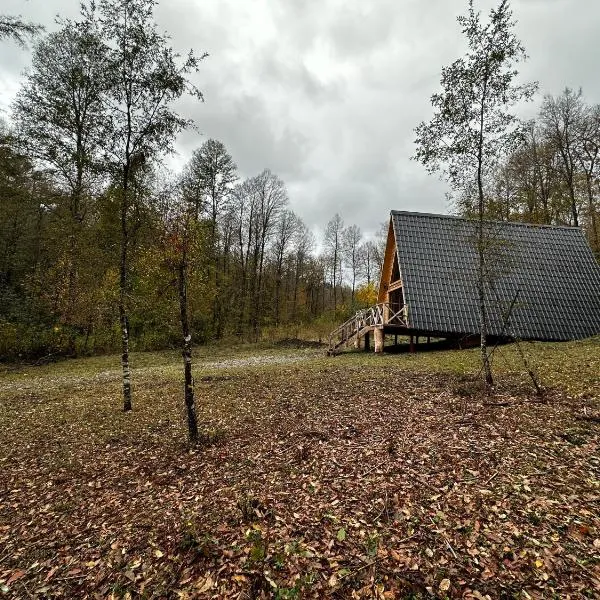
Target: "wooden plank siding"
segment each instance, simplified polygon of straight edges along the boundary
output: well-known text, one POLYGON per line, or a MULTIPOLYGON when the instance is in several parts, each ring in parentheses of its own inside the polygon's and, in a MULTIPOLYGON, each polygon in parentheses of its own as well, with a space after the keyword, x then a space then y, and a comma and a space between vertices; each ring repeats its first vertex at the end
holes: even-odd
POLYGON ((390 219, 387 238, 386 247, 384 258, 378 295, 378 303, 385 303, 389 301, 389 288, 393 271, 394 259, 396 256, 396 242, 393 227, 392 220, 390 219))

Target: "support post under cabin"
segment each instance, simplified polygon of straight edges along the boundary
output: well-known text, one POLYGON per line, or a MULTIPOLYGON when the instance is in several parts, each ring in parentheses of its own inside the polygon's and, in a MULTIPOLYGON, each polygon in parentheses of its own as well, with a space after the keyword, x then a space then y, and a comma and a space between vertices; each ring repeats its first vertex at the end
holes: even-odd
POLYGON ((383 328, 375 328, 374 331, 374 335, 375 353, 383 353, 384 349, 384 333, 383 328))

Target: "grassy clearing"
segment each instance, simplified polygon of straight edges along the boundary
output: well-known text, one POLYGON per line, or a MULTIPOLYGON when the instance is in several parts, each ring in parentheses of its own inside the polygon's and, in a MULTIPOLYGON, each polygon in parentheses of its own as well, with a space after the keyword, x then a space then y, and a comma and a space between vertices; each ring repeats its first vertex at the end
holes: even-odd
MULTIPOLYGON (((527 358, 540 380, 543 386, 551 388, 557 386, 570 395, 585 394, 600 396, 600 336, 586 340, 566 343, 525 342, 521 344, 527 358)), ((369 368, 383 365, 421 373, 443 373, 460 376, 475 375, 479 372, 480 364, 479 348, 466 350, 456 350, 394 354, 378 355, 353 351, 342 355, 344 362, 353 366, 369 368)), ((531 382, 524 370, 520 356, 514 343, 497 347, 493 355, 493 368, 499 380, 517 381, 527 384, 531 382)))
POLYGON ((499 347, 495 361, 499 387, 491 398, 483 397, 467 375, 477 371, 477 350, 377 356, 353 351, 331 359, 314 349, 263 348, 203 348, 195 352, 199 418, 204 430, 204 445, 191 451, 185 444, 180 358, 176 352, 133 355, 135 393, 133 414, 121 414, 118 357, 105 357, 7 369, 0 376, 0 588, 7 597, 276 598, 374 598, 481 597, 590 598, 600 593, 600 461, 598 457, 600 396, 600 339, 568 344, 526 344, 527 351, 548 391, 544 399, 534 397, 512 346, 499 347))

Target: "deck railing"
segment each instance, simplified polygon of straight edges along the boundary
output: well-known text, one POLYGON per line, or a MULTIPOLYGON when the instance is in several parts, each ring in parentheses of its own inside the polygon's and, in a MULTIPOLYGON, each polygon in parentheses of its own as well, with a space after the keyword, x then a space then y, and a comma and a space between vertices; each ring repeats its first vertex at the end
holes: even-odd
POLYGON ((352 339, 360 336, 363 330, 388 325, 393 325, 408 326, 408 305, 404 305, 389 303, 379 303, 371 307, 357 311, 354 315, 332 332, 329 337, 329 348, 331 352, 343 344, 348 342, 352 339))

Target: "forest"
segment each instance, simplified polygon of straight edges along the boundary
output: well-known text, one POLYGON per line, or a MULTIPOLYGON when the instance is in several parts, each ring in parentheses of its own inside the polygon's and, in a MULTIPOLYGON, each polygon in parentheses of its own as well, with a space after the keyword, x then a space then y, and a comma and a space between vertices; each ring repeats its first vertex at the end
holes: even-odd
MULTIPOLYGON (((126 217, 127 250, 127 296, 132 344, 136 351, 175 347, 180 339, 177 268, 185 237, 187 281, 191 325, 196 343, 234 337, 247 341, 304 335, 324 336, 340 317, 360 305, 372 304, 382 253, 381 243, 363 239, 357 225, 344 226, 342 218, 335 214, 319 241, 290 208, 284 181, 267 169, 253 177, 238 182, 235 163, 221 142, 208 139, 195 153, 181 174, 166 173, 158 167, 145 166, 136 173, 126 217)), ((5 131, 2 149, 2 236, 1 299, 2 357, 38 359, 47 356, 70 356, 112 352, 120 347, 118 296, 122 233, 114 184, 80 195, 66 192, 57 184, 55 175, 35 168, 31 159, 17 151, 14 138, 5 131)))

